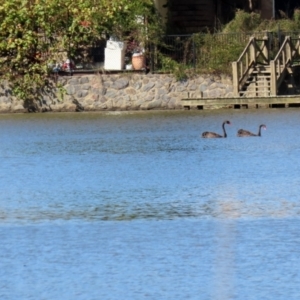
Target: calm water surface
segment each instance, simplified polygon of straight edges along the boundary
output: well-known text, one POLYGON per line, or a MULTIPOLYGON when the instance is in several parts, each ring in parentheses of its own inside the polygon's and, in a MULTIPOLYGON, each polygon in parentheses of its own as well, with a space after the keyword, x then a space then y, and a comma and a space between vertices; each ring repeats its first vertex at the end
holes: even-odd
POLYGON ((300 162, 300 108, 292 109, 194 111, 170 112, 47 114, 28 114, 0 115, 1 162, 0 175, 0 300, 50 299, 79 300, 192 299, 215 300, 300 299, 300 267, 300 162), (222 133, 221 124, 228 118, 233 124, 227 127, 228 139, 201 139, 201 133, 207 130, 222 133), (261 138, 236 138, 239 127, 256 132, 261 123, 267 124, 267 131, 263 131, 261 138))

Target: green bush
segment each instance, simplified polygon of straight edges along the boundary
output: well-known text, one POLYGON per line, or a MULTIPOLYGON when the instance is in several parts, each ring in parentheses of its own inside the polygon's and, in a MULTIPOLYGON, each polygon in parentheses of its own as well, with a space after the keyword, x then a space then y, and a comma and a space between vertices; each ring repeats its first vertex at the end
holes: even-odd
POLYGON ((238 37, 240 36, 235 36, 231 37, 229 41, 226 42, 223 38, 228 39, 229 37, 225 35, 215 34, 206 34, 195 38, 196 43, 199 47, 197 53, 197 58, 196 71, 200 73, 220 73, 231 74, 232 70, 231 63, 238 58, 247 43, 246 39, 243 44, 238 37))
POLYGON ((249 32, 254 31, 259 27, 262 22, 262 20, 259 14, 257 13, 248 13, 244 11, 241 10, 237 10, 236 14, 234 19, 225 26, 222 32, 224 33, 237 32, 249 32))

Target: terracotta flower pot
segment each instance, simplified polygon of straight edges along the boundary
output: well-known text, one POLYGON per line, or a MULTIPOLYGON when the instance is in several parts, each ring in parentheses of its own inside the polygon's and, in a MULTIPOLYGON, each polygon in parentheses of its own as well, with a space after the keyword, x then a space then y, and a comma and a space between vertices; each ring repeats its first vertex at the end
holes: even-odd
POLYGON ((144 68, 145 68, 145 58, 143 54, 141 53, 136 53, 132 55, 132 66, 134 70, 140 70, 144 68))

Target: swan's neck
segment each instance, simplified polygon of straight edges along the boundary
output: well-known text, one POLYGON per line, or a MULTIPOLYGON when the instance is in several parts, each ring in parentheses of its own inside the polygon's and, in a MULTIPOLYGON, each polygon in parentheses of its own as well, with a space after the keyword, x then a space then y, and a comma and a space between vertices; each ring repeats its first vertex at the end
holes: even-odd
POLYGON ((262 126, 259 127, 258 136, 261 136, 261 130, 262 126))
POLYGON ((224 122, 222 126, 223 130, 223 134, 224 132, 223 136, 226 137, 227 137, 227 134, 225 128, 225 124, 224 122))

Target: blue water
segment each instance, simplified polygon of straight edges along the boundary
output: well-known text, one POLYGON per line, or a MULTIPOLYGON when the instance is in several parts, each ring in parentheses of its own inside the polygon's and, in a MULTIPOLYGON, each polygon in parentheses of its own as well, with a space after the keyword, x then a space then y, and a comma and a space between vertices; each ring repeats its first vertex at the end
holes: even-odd
POLYGON ((299 182, 300 127, 299 109, 263 109, 259 110, 222 110, 214 111, 77 113, 0 115, 1 162, 0 175, 0 300, 47 299, 81 300, 104 299, 244 299, 299 299, 300 238, 298 232, 300 221, 299 182), (201 139, 201 133, 208 130, 222 133, 221 124, 227 118, 233 124, 227 127, 228 139, 201 139), (244 128, 256 133, 261 123, 267 124, 267 130, 262 132, 262 137, 236 138, 237 129, 244 128))

